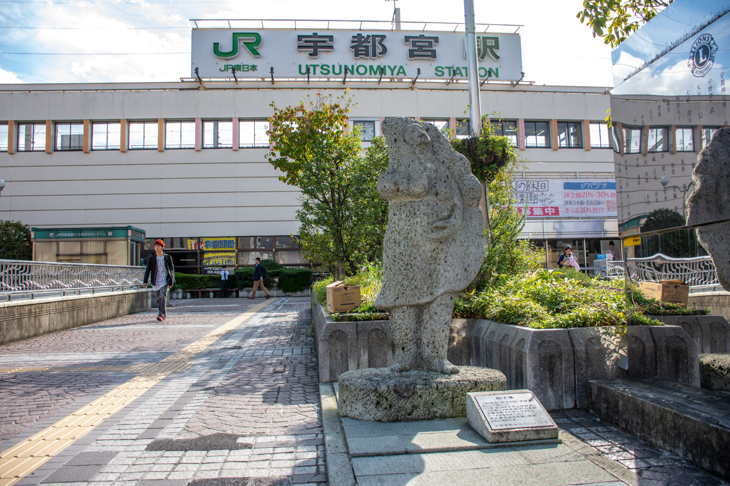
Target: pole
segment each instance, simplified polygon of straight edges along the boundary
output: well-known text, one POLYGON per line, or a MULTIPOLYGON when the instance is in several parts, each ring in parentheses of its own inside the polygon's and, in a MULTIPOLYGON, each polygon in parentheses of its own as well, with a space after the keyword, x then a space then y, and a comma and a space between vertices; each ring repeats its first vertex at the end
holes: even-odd
MULTIPOLYGON (((469 100, 470 118, 470 129, 472 137, 477 137, 481 135, 481 111, 478 72, 477 50, 474 5, 473 0, 464 0, 466 49, 468 72, 469 100)), ((491 246, 491 234, 489 216, 489 209, 488 184, 483 183, 482 205, 484 226, 487 231, 488 237, 488 245, 491 246)))

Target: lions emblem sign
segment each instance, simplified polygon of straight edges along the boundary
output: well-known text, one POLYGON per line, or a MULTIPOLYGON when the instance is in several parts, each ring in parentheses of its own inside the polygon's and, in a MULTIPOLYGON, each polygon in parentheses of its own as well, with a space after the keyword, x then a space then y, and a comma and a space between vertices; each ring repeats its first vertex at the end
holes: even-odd
POLYGON ((718 50, 718 46, 711 34, 705 34, 698 37, 693 44, 689 56, 688 64, 692 72, 695 77, 704 77, 710 70, 714 63, 715 55, 718 50))

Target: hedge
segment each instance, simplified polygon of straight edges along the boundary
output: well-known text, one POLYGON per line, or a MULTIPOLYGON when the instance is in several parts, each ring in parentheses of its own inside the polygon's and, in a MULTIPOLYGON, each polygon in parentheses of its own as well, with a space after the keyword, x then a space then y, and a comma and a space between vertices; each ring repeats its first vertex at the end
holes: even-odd
MULTIPOLYGON (((271 260, 263 260, 262 265, 266 268, 267 274, 264 280, 264 284, 267 288, 276 287, 285 292, 296 292, 305 290, 311 286, 312 274, 311 270, 287 268, 271 260)), ((219 288, 221 284, 220 275, 199 275, 179 273, 176 272, 174 289, 190 290, 209 288, 219 288)), ((239 289, 253 287, 253 281, 254 267, 246 267, 236 270, 231 277, 235 287, 239 289)))

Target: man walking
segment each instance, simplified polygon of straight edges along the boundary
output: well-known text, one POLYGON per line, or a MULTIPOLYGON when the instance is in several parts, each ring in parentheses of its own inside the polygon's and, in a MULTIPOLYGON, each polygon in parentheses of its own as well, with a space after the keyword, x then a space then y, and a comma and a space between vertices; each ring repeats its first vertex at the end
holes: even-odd
POLYGON ((264 278, 266 274, 266 270, 261 264, 261 260, 257 256, 253 279, 254 281, 253 288, 250 299, 255 299, 256 292, 259 287, 264 291, 266 295, 266 299, 270 299, 270 295, 268 291, 264 286, 264 278))
POLYGON ((224 264, 224 266, 222 266, 221 277, 221 290, 223 298, 227 298, 228 296, 229 280, 229 271, 228 273, 227 268, 224 264))
POLYGON ((165 242, 158 238, 154 243, 155 257, 149 257, 143 281, 143 288, 147 287, 148 278, 151 276, 151 280, 155 294, 157 298, 159 312, 157 320, 163 322, 166 318, 166 300, 167 292, 174 282, 174 267, 171 255, 163 253, 165 242))

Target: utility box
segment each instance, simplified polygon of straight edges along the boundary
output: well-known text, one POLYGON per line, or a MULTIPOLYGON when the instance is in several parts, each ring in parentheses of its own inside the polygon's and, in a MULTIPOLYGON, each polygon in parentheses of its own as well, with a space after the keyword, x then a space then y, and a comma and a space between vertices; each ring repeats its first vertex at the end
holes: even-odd
POLYGON ((678 304, 686 307, 688 301, 689 285, 685 284, 680 280, 665 280, 660 282, 640 282, 640 289, 645 296, 664 302, 678 304))
POLYGON ((342 281, 336 281, 326 287, 327 309, 329 313, 340 313, 355 309, 361 305, 361 290, 360 285, 349 285, 342 281))

